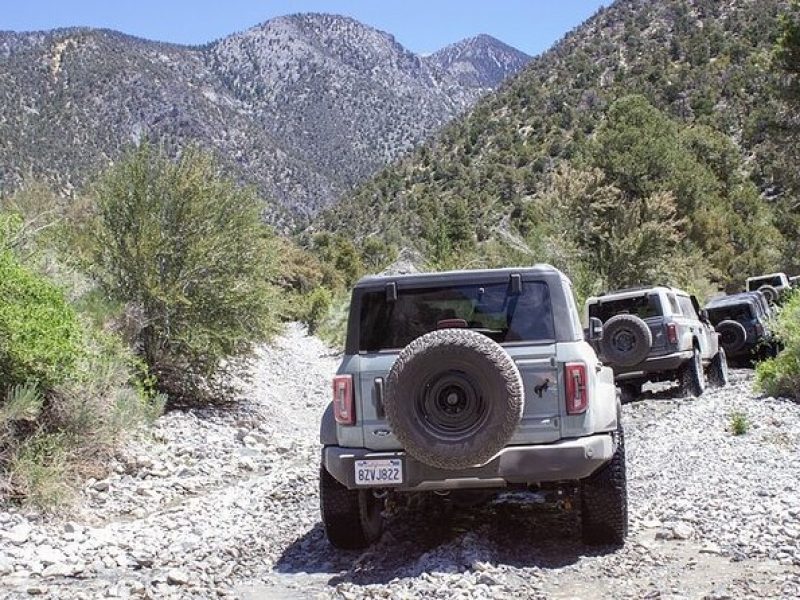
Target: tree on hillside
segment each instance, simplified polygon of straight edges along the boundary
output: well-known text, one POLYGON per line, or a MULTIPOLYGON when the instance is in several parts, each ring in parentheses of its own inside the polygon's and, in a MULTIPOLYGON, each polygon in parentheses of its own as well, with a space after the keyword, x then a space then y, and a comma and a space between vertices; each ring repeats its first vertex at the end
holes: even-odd
POLYGON ((653 106, 642 96, 626 96, 612 104, 590 148, 589 164, 601 169, 608 181, 620 190, 622 205, 631 211, 643 210, 654 198, 662 198, 656 205, 664 206, 663 198, 670 195, 675 208, 675 222, 679 224, 687 255, 699 250, 709 266, 709 275, 717 284, 724 285, 742 278, 742 269, 751 272, 774 268, 778 258, 775 250, 781 239, 773 223, 770 209, 764 205, 742 168, 742 160, 732 143, 726 136, 704 126, 682 127, 653 106))
POLYGON ((92 255, 96 277, 109 297, 126 305, 128 315, 137 315, 132 342, 157 380, 159 389, 178 401, 212 400, 228 391, 228 358, 249 353, 254 343, 264 339, 275 329, 277 309, 271 280, 277 264, 274 234, 262 222, 260 211, 263 205, 252 191, 220 177, 212 157, 194 148, 184 152, 177 161, 170 161, 161 151, 144 143, 104 174, 95 188, 92 255))
MULTIPOLYGON (((677 216, 676 202, 669 193, 657 192, 645 197, 626 198, 621 190, 607 182, 603 173, 598 168, 583 172, 565 164, 549 177, 544 190, 537 200, 536 220, 548 224, 548 228, 536 227, 537 236, 543 233, 552 240, 576 244, 577 254, 571 253, 571 263, 561 266, 570 273, 594 273, 595 282, 582 282, 589 292, 654 282, 667 282, 675 280, 674 265, 686 263, 682 242, 684 222, 677 216)), ((554 245, 546 242, 545 248, 554 245)))

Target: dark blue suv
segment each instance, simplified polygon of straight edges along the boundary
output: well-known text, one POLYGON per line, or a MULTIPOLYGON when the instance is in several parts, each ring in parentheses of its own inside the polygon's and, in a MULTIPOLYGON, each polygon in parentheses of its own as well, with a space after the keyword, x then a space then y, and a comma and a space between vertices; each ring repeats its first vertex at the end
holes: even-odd
POLYGON ((734 294, 713 299, 705 307, 710 321, 720 335, 720 342, 729 358, 749 359, 771 354, 774 348, 772 337, 769 327, 770 310, 761 293, 757 291, 734 294))

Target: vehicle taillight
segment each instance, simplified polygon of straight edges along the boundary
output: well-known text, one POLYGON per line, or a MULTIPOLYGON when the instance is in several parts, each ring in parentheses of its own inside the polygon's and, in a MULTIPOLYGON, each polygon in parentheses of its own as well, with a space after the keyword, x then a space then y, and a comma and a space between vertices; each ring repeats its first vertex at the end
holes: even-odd
POLYGON ((582 363, 567 363, 565 369, 566 408, 568 414, 578 414, 583 412, 587 409, 589 400, 588 396, 587 377, 587 372, 586 365, 582 363))
POLYGON ((764 334, 764 328, 762 324, 758 323, 755 326, 755 331, 757 336, 763 336, 764 334))
POLYGON ((670 344, 678 344, 678 338, 677 325, 674 323, 670 323, 666 325, 667 335, 667 339, 670 344))
POLYGON ((333 380, 333 401, 334 415, 336 422, 342 425, 351 425, 355 424, 355 417, 353 391, 353 380, 352 375, 336 375, 333 380))

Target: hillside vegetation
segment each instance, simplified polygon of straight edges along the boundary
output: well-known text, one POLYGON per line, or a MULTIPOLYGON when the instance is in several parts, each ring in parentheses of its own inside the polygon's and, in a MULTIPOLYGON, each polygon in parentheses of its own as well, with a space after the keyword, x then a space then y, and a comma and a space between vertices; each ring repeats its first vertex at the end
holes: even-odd
POLYGON ((787 2, 746 0, 640 1, 621 0, 596 15, 534 61, 497 93, 480 101, 470 114, 449 126, 437 140, 385 170, 317 221, 316 231, 339 232, 360 247, 376 239, 394 249, 416 247, 434 268, 550 261, 564 269, 577 281, 581 295, 614 286, 661 281, 683 285, 700 292, 741 286, 745 275, 781 267, 793 272, 800 265, 797 253, 796 193, 791 186, 792 166, 785 161, 786 142, 775 131, 783 103, 779 90, 783 76, 775 57, 780 14, 788 9, 787 2))

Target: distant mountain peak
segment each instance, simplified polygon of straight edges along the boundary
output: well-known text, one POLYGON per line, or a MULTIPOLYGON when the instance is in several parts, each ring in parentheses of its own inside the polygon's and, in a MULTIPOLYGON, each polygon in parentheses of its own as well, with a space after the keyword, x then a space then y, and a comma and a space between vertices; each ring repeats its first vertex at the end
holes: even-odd
POLYGON ((488 34, 480 34, 449 45, 425 58, 428 62, 452 76, 463 86, 474 88, 489 89, 497 87, 502 81, 520 71, 532 58, 523 52, 508 45, 488 34))

